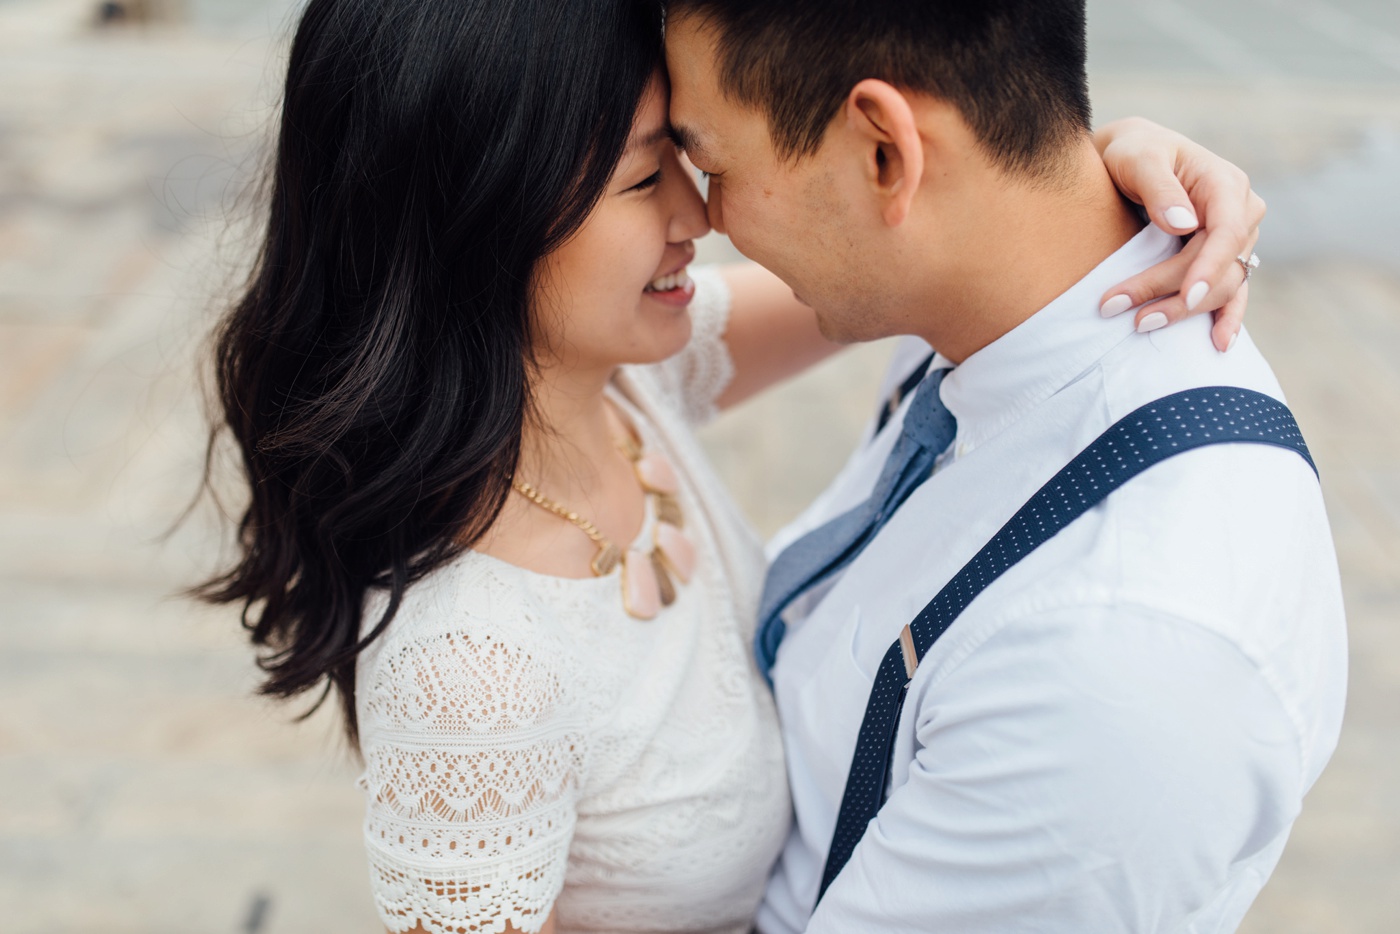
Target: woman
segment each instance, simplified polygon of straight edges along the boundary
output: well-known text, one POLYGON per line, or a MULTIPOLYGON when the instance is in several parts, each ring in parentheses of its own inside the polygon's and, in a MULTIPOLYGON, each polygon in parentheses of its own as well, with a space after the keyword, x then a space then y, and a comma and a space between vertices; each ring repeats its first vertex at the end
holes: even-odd
MULTIPOLYGON (((771 276, 755 268, 687 273, 694 240, 708 231, 705 206, 668 138, 659 6, 637 0, 311 0, 291 50, 266 239, 246 292, 222 325, 216 350, 222 414, 241 452, 252 495, 241 525, 241 561, 202 591, 211 601, 241 603, 273 696, 333 689, 365 762, 366 842, 380 917, 391 931, 745 931, 788 826, 789 804, 772 703, 748 656, 763 559, 757 542, 703 460, 690 425, 829 353, 808 312, 771 276)), ((1149 275, 1133 287, 1175 291, 1180 268, 1149 275)), ((1161 133, 1140 167, 1174 155, 1161 133)), ((1208 180, 1234 171, 1216 162, 1208 180)))

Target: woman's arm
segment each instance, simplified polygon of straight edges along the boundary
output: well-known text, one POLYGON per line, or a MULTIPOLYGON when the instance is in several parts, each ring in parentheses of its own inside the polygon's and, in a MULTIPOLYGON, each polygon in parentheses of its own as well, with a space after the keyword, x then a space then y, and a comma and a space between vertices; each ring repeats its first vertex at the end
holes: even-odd
POLYGON ((514 614, 500 628, 454 604, 454 615, 440 619, 403 615, 396 621, 412 627, 387 646, 357 687, 367 809, 364 834, 374 901, 387 930, 438 931, 498 923, 518 931, 549 931, 553 904, 563 886, 586 745, 582 722, 564 694, 560 648, 533 636, 514 614))
MULTIPOLYGON (((1117 187, 1131 200, 1144 206, 1153 223, 1169 232, 1192 237, 1179 255, 1121 283, 1102 297, 1106 313, 1137 308, 1139 326, 1154 312, 1164 313, 1167 324, 1210 311, 1216 312, 1212 340, 1220 351, 1228 350, 1242 323, 1248 296, 1243 269, 1234 259, 1251 253, 1266 209, 1263 200, 1251 190, 1248 176, 1235 166, 1179 134, 1139 117, 1107 123, 1094 134, 1094 141, 1117 187)), ((724 339, 734 364, 734 377, 717 401, 720 408, 731 406, 819 362, 841 348, 820 335, 812 310, 797 301, 789 288, 774 275, 750 262, 723 267, 723 274, 732 294, 732 307, 724 339)), ((1161 319, 1153 318, 1146 324, 1161 327, 1161 319)))
POLYGON ((799 373, 841 349, 842 345, 829 341, 819 333, 813 310, 796 299, 790 287, 768 270, 752 262, 739 262, 722 267, 721 273, 733 297, 724 339, 734 365, 734 377, 717 400, 720 409, 728 408, 773 385, 799 373))

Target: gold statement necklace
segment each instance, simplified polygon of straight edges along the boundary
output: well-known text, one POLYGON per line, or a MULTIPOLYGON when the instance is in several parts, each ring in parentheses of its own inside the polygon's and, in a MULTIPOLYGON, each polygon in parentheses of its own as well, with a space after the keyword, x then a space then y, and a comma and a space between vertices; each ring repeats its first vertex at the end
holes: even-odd
POLYGON ((694 571, 696 561, 695 548, 683 532, 684 520, 678 497, 679 486, 673 466, 661 452, 645 452, 634 435, 621 441, 618 446, 631 463, 639 484, 652 503, 655 517, 652 548, 649 555, 635 548, 623 549, 603 535, 590 520, 545 496, 531 484, 517 478, 512 478, 512 488, 532 503, 573 524, 586 534, 599 549, 589 564, 595 577, 607 576, 620 566, 624 609, 633 618, 650 620, 678 597, 674 578, 683 584, 688 583, 694 571))

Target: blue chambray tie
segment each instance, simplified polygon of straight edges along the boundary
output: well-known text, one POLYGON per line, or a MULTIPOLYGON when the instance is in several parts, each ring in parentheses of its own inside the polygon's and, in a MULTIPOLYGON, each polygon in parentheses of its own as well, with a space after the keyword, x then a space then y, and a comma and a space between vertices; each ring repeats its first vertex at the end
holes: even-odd
POLYGON ((771 566, 766 579, 755 640, 755 657, 760 671, 771 682, 770 671, 786 629, 781 614, 796 597, 842 569, 855 559, 906 499, 931 474, 938 456, 948 447, 956 433, 956 419, 942 402, 939 390, 949 369, 943 367, 925 376, 919 384, 904 421, 901 434, 886 461, 869 499, 803 536, 779 554, 771 566))

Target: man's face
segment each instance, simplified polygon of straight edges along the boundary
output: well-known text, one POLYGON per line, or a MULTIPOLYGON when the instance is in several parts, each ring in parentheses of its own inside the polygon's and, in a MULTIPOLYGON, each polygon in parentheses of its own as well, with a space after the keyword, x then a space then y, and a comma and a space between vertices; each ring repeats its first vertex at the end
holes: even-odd
POLYGON ((865 210, 859 199, 863 186, 859 163, 839 146, 826 142, 816 153, 794 162, 780 159, 773 146, 764 114, 726 98, 720 88, 712 31, 692 16, 668 22, 666 41, 667 64, 672 84, 670 116, 695 167, 709 174, 709 218, 714 229, 727 234, 737 249, 781 277, 801 300, 815 309, 821 330, 830 339, 851 343, 886 335, 878 319, 878 268, 872 267, 871 246, 879 213, 865 210))

